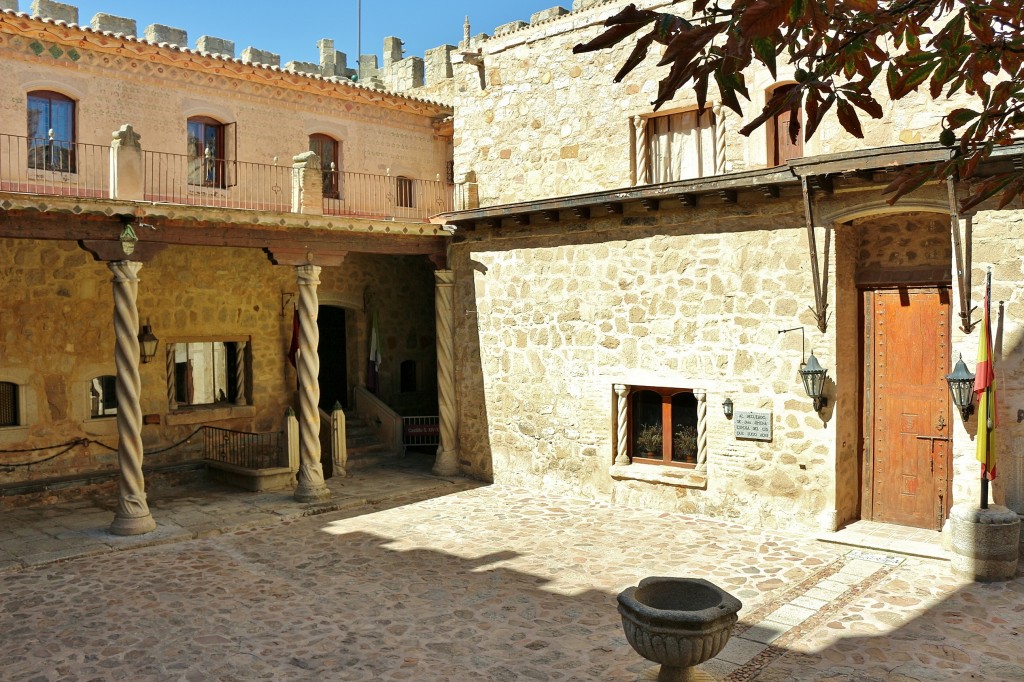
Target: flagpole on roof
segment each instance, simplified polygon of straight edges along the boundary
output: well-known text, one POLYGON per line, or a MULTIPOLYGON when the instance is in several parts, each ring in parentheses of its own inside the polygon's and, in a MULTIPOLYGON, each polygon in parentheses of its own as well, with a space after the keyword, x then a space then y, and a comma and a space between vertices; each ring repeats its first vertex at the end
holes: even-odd
POLYGON ((357 47, 356 64, 357 80, 361 81, 360 67, 361 49, 361 0, 357 0, 357 47))

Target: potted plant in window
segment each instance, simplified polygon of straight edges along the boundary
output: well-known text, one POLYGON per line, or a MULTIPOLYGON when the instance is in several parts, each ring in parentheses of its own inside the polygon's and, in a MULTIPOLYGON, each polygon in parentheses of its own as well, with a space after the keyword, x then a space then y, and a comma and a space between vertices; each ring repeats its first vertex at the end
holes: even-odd
POLYGON ((641 426, 636 441, 637 449, 644 457, 653 458, 661 458, 662 444, 662 430, 660 426, 655 424, 646 424, 641 426))
POLYGON ((683 457, 684 461, 689 462, 696 462, 697 456, 697 430, 695 426, 682 425, 678 426, 673 436, 673 454, 677 457, 683 457))

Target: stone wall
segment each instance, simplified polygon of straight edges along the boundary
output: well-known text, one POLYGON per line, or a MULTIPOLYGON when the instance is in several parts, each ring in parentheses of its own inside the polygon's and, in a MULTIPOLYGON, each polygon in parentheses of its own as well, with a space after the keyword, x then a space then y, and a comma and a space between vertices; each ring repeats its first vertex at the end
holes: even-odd
MULTIPOLYGON (((572 46, 589 40, 604 30, 603 21, 627 3, 621 0, 578 7, 577 11, 474 44, 482 50, 483 68, 468 64, 455 64, 455 163, 457 177, 474 171, 480 183, 480 205, 485 206, 625 187, 632 183, 633 117, 652 115, 659 81, 667 72, 667 67, 655 67, 659 46, 619 84, 612 79, 636 45, 633 37, 610 49, 575 55, 572 46)), ((858 141, 840 128, 833 111, 826 117, 815 136, 804 147, 805 156, 906 143, 937 141, 940 117, 926 92, 913 94, 894 105, 887 99, 883 82, 877 96, 886 114, 880 121, 861 116, 865 138, 858 141)), ((745 138, 737 132, 763 107, 766 94, 775 83, 792 82, 792 67, 781 65, 776 82, 766 71, 746 75, 751 97, 744 119, 725 109, 723 121, 727 172, 764 168, 768 162, 768 137, 764 126, 745 138)), ((684 88, 657 113, 664 113, 696 107, 692 88, 684 88)), ((634 4, 657 11, 685 14, 684 5, 650 0, 634 4)), ((713 84, 707 100, 714 106, 718 94, 713 84)), ((943 101, 943 108, 957 105, 943 101)))
MULTIPOLYGON (((151 56, 145 47, 139 55, 115 55, 75 43, 59 43, 48 34, 35 38, 10 35, 0 29, 0 56, 6 66, 0 74, 0 88, 10 95, 0 102, 0 134, 25 135, 26 94, 33 90, 55 90, 76 100, 77 140, 84 144, 109 145, 112 131, 129 122, 141 136, 142 149, 181 155, 186 153, 186 121, 191 116, 205 116, 237 126, 236 160, 290 166, 293 155, 308 150, 310 134, 323 133, 341 141, 340 163, 343 171, 383 175, 387 173, 428 180, 445 176, 449 155, 447 139, 434 133, 433 120, 448 113, 442 107, 421 105, 422 113, 403 111, 334 95, 335 84, 307 90, 297 87, 273 87, 245 78, 247 66, 235 65, 232 70, 220 71, 220 63, 208 58, 201 66, 172 66, 151 56)), ((164 56, 174 53, 172 48, 159 48, 164 56)))
POLYGON ((503 226, 499 236, 486 231, 452 247, 456 274, 456 309, 467 312, 455 320, 460 409, 460 459, 473 474, 504 483, 581 496, 607 498, 618 503, 712 515, 770 527, 817 527, 821 515, 832 510, 835 468, 832 442, 845 420, 856 420, 856 411, 815 413, 800 384, 801 334, 779 334, 779 330, 803 326, 822 364, 834 368, 837 354, 856 348, 853 339, 837 350, 834 333, 818 334, 806 305, 813 300, 799 199, 789 197, 757 208, 712 206, 698 210, 665 211, 549 228, 503 226), (614 383, 707 390, 709 455, 706 489, 612 478, 608 472, 614 457, 614 383), (730 396, 738 410, 767 409, 773 412, 774 437, 771 443, 737 439, 720 406, 730 396))
MULTIPOLYGON (((294 404, 295 372, 286 359, 292 328, 291 312, 281 294, 297 292, 294 268, 272 265, 263 250, 202 247, 169 247, 141 267, 138 304, 141 321, 148 321, 161 342, 155 361, 141 366, 143 414, 157 415, 160 423, 143 427, 146 450, 159 449, 188 436, 201 422, 227 428, 262 432, 280 430, 285 407, 294 404), (192 418, 168 410, 166 366, 162 359, 167 342, 224 338, 251 338, 251 407, 232 409, 230 413, 195 410, 192 418)), ((0 284, 8 294, 0 305, 0 380, 24 384, 26 406, 22 428, 0 429, 0 450, 49 446, 83 436, 117 447, 115 420, 88 418, 88 381, 97 376, 115 374, 111 271, 72 242, 0 239, 0 284)), ((380 316, 385 349, 381 383, 385 400, 398 397, 398 366, 401 359, 416 359, 425 378, 422 394, 402 398, 431 405, 433 365, 433 278, 429 263, 423 258, 374 256, 352 253, 340 268, 324 268, 320 290, 321 304, 348 308, 347 352, 350 386, 364 383, 368 341, 365 299, 368 290, 380 316)), ((3 464, 40 460, 50 453, 0 453, 0 483, 88 473, 117 467, 113 453, 93 444, 34 467, 5 470, 3 464)), ((196 441, 157 457, 147 456, 147 464, 194 458, 201 443, 196 441)))

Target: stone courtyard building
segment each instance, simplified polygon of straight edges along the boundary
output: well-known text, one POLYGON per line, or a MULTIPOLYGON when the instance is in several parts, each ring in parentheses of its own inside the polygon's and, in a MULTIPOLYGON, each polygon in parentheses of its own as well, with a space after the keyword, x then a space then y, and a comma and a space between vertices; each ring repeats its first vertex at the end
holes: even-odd
MULTIPOLYGON (((290 62, 249 47, 238 60, 229 41, 203 36, 191 50, 182 31, 155 25, 138 39, 133 21, 100 15, 84 28, 59 3, 33 2, 32 17, 9 6, 0 16, 0 47, 5 63, 0 124, 0 278, 11 293, 0 305, 0 406, 9 405, 0 433, 0 483, 9 485, 93 474, 116 466, 115 454, 95 443, 118 444, 132 502, 141 490, 137 468, 196 456, 197 447, 166 450, 202 426, 259 434, 285 431, 302 444, 298 496, 318 495, 316 464, 344 466, 324 429, 334 400, 372 416, 436 414, 441 441, 435 470, 561 494, 705 515, 773 528, 833 531, 859 519, 939 530, 953 505, 978 498, 977 415, 961 416, 944 380, 961 356, 973 370, 985 273, 991 271, 1000 406, 998 502, 1024 514, 1024 437, 1015 406, 1022 394, 1022 203, 958 215, 969 184, 929 184, 890 207, 880 191, 903 166, 947 158, 937 140, 941 108, 921 92, 894 104, 856 140, 828 118, 808 143, 790 144, 783 116, 746 138, 738 133, 746 122, 714 100, 703 113, 686 88, 657 112, 651 107, 661 75, 653 54, 618 85, 611 81, 635 42, 580 56, 572 52, 627 2, 577 1, 483 33, 406 59, 397 38, 386 39, 384 63, 360 55, 357 83, 331 40, 320 41, 320 64, 290 62), (828 371, 821 399, 809 398, 800 379, 812 358, 828 371), (161 340, 154 361, 140 364, 133 340, 144 324, 161 340), (293 304, 302 314, 297 370, 289 363, 293 304), (379 320, 380 376, 366 363, 379 320), (283 416, 290 405, 298 414, 298 429, 283 416)), ((786 67, 748 78, 752 112, 794 79, 786 67)), ((1018 148, 1000 149, 981 174, 1020 164, 1018 148)), ((648 0, 640 8, 681 13, 684 5, 648 0)))
MULTIPOLYGON (((942 529, 953 504, 978 500, 979 466, 974 456, 977 415, 964 419, 952 403, 945 378, 960 356, 974 370, 986 271, 991 270, 1000 412, 998 501, 1024 513, 1024 436, 1016 410, 1022 392, 1022 203, 959 215, 948 185, 933 183, 889 206, 880 192, 902 166, 948 158, 938 140, 940 113, 956 103, 932 103, 924 89, 895 104, 878 92, 886 117, 863 121, 866 138, 857 141, 829 116, 807 144, 790 144, 783 116, 745 138, 738 132, 754 115, 741 119, 709 95, 709 108, 700 114, 692 89, 683 89, 657 112, 651 105, 667 67, 657 68, 655 51, 619 84, 612 82, 636 41, 577 56, 571 48, 594 38, 627 2, 574 2, 574 12, 552 11, 539 21, 509 25, 461 46, 463 62, 455 64, 455 169, 460 210, 434 220, 456 227, 450 256, 455 282, 459 461, 465 472, 510 484, 631 505, 708 515, 765 527, 833 531, 859 518, 928 529, 942 529), (828 372, 821 409, 807 396, 799 374, 812 355, 828 372)), ((776 80, 767 71, 747 76, 755 114, 774 90, 794 82, 792 67, 781 67, 776 80)), ((982 174, 1020 163, 1018 149, 1008 148, 982 174)), ((636 2, 638 8, 681 14, 689 7, 665 2, 636 2)), ((971 189, 963 182, 951 190, 962 200, 971 189)))

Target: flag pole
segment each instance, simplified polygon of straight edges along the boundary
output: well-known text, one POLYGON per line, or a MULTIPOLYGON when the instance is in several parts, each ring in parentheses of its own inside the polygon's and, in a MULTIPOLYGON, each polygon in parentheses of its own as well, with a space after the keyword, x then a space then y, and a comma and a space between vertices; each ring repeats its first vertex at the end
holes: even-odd
MULTIPOLYGON (((992 386, 990 381, 985 390, 986 404, 986 409, 983 414, 979 414, 979 428, 985 428, 986 462, 981 464, 981 509, 989 509, 989 483, 987 467, 991 460, 990 456, 992 420, 990 414, 992 410, 992 386)), ((984 321, 987 327, 990 320, 991 270, 987 271, 984 321)), ((992 341, 990 337, 985 339, 988 346, 989 362, 993 362, 992 351, 992 341)), ((990 335, 991 329, 986 327, 986 336, 990 335)))
POLYGON ((357 80, 361 82, 362 80, 360 70, 361 48, 361 0, 357 0, 357 48, 356 63, 357 80))

